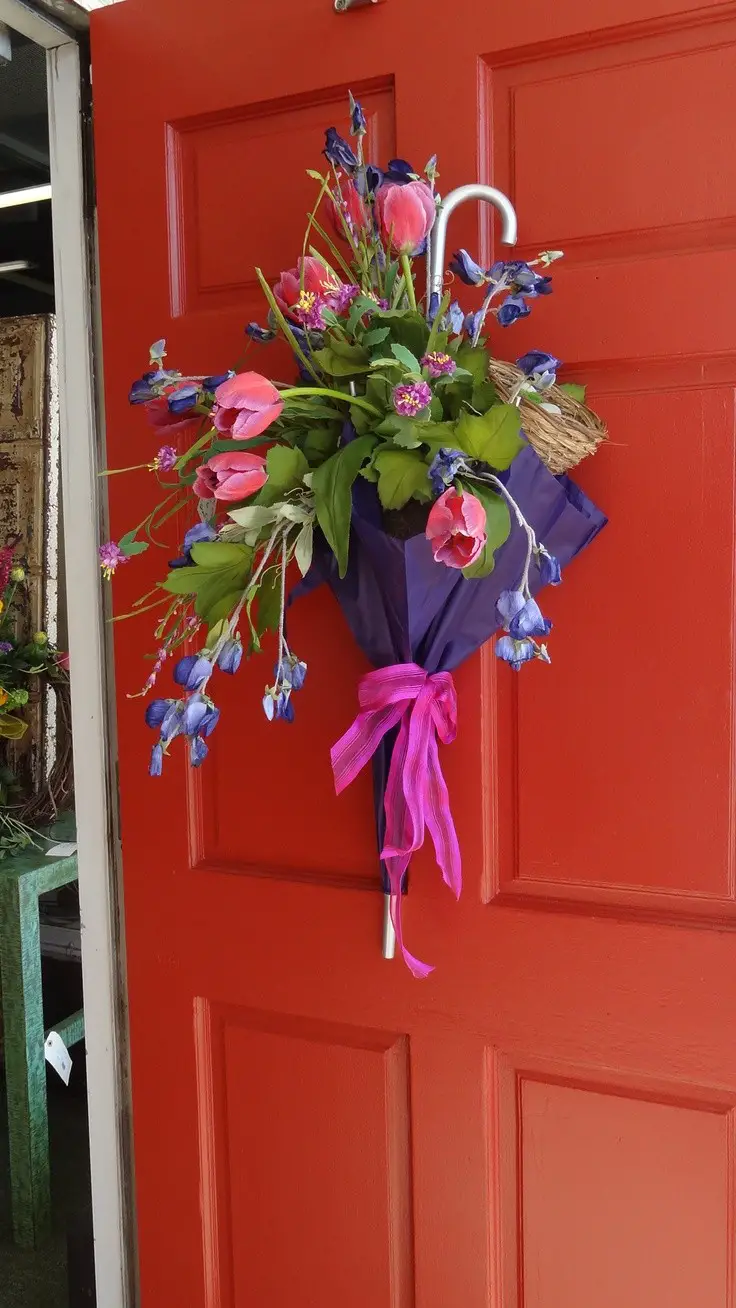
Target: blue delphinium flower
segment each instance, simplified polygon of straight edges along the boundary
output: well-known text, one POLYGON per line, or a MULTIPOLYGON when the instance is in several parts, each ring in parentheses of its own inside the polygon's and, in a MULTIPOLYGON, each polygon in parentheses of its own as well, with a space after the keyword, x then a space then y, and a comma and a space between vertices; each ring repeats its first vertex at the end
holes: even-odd
POLYGON ((204 740, 198 734, 190 739, 190 763, 192 767, 199 767, 207 756, 208 752, 208 747, 204 740))
POLYGON ((325 139, 325 147, 323 152, 329 162, 335 166, 344 168, 347 172, 351 172, 358 168, 358 160, 351 146, 341 137, 336 128, 332 127, 326 130, 325 139))
POLYGON ((198 733, 202 722, 208 712, 208 705, 206 699, 198 694, 194 694, 185 702, 182 715, 182 729, 185 734, 190 737, 198 733))
POLYGON ((417 175, 412 165, 407 160, 399 158, 389 160, 384 180, 389 183, 403 185, 412 181, 417 175))
POLYGON ((544 618, 535 599, 521 590, 504 590, 499 596, 497 603, 497 615, 510 635, 517 641, 525 637, 534 637, 547 636, 553 627, 550 621, 544 618))
POLYGON ((169 561, 169 567, 174 569, 193 565, 191 550, 195 544, 217 540, 217 532, 209 523, 199 522, 189 529, 185 534, 183 543, 182 554, 175 559, 169 561))
POLYGON ((147 706, 145 712, 145 721, 148 726, 155 729, 159 728, 174 701, 170 699, 159 698, 150 702, 147 706))
POLYGON ((243 651, 241 640, 229 638, 223 645, 217 660, 219 668, 224 672, 231 674, 236 673, 240 665, 243 651))
POLYGON ((360 103, 355 100, 350 92, 350 103, 351 131, 352 135, 361 136, 365 134, 367 130, 366 118, 364 112, 360 103))
POLYGON ((281 659, 275 666, 274 673, 277 682, 282 682, 288 684, 292 690, 298 690, 303 687, 307 672, 307 664, 299 659, 296 655, 290 654, 281 659))
POLYGON ((289 693, 282 692, 276 699, 275 717, 286 722, 293 722, 294 718, 294 708, 289 693))
POLYGON ((155 398, 155 392, 152 387, 152 381, 157 375, 155 371, 150 371, 134 381, 129 392, 129 402, 133 405, 145 403, 155 398))
POLYGON ((207 376, 203 379, 202 384, 203 389, 209 392, 213 392, 221 385, 225 382, 232 379, 235 375, 234 371, 230 370, 226 372, 218 375, 207 376))
POLYGON ((149 775, 156 778, 162 774, 164 750, 160 742, 154 745, 152 749, 151 758, 149 766, 149 775))
POLYGON ((182 727, 183 702, 180 700, 170 700, 169 707, 160 724, 160 741, 166 744, 176 736, 181 733, 182 727))
POLYGON ((516 361, 516 368, 520 368, 527 377, 543 377, 547 373, 556 373, 557 369, 562 367, 562 360, 551 354, 547 354, 541 349, 528 349, 530 350, 516 361))
POLYGON ((560 564, 557 558, 546 551, 543 547, 539 547, 536 554, 542 585, 552 584, 553 585, 559 585, 562 579, 562 573, 560 564))
POLYGON ((459 336, 462 332, 464 327, 465 319, 464 311, 458 302, 454 300, 449 307, 442 324, 444 330, 448 331, 453 335, 459 336))
POLYGON ((518 671, 524 663, 537 657, 539 648, 533 640, 529 639, 515 640, 509 635, 504 635, 497 640, 495 647, 496 656, 509 664, 513 670, 518 671))
POLYGON ((200 722, 199 729, 199 734, 206 737, 212 734, 219 721, 220 715, 220 709, 209 701, 206 713, 200 722))
POLYGON ((176 414, 186 412, 196 404, 201 394, 201 390, 199 384, 189 383, 178 388, 167 397, 167 404, 170 412, 176 414))
POLYGON ((450 271, 460 278, 466 285, 480 286, 488 279, 485 271, 464 248, 460 248, 454 254, 449 266, 450 271))
POLYGON ((428 475, 434 495, 439 496, 453 483, 458 471, 465 461, 466 455, 461 451, 442 446, 435 456, 428 470, 428 475))
POLYGON ((498 309, 497 318, 499 325, 503 327, 508 327, 518 320, 529 315, 531 311, 524 299, 521 295, 513 295, 508 297, 498 309))
POLYGON ((475 338, 476 332, 479 328, 484 316, 483 310, 479 310, 474 313, 468 314, 464 319, 463 326, 466 333, 471 339, 475 338))
POLYGON ((245 334, 253 340, 263 343, 268 343, 272 341, 276 338, 276 332, 268 328, 264 328, 256 322, 251 322, 245 328, 245 334))
POLYGON ((189 691, 195 691, 209 678, 212 672, 212 665, 206 658, 196 655, 188 655, 180 659, 175 666, 173 675, 175 681, 189 691))

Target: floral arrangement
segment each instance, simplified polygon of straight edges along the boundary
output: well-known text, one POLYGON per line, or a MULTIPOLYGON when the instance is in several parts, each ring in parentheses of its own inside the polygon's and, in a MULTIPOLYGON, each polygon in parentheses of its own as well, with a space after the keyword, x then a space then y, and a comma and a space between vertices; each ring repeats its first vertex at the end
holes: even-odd
MULTIPOLYGON (((166 496, 135 529, 99 549, 105 577, 149 546, 168 517, 190 513, 180 553, 154 590, 137 602, 138 610, 157 610, 156 653, 143 693, 152 691, 165 662, 185 644, 173 668, 176 693, 151 699, 144 716, 156 734, 149 771, 157 777, 176 738, 185 740, 193 767, 202 764, 219 717, 212 686, 215 670, 233 675, 243 659, 262 651, 265 633, 275 631, 275 661, 261 704, 267 719, 291 723, 308 668, 288 642, 286 614, 289 602, 324 581, 331 586, 360 645, 376 667, 359 685, 360 714, 331 754, 338 792, 373 757, 383 879, 403 956, 416 976, 430 970, 406 951, 401 932, 401 894, 409 861, 429 828, 444 879, 460 894, 460 855, 436 744, 455 735, 456 712, 451 670, 499 628, 496 655, 517 672, 527 661, 547 663, 550 626, 534 596, 543 585, 560 583, 562 567, 601 529, 606 519, 566 476, 555 477, 532 447, 535 415, 564 424, 556 356, 535 350, 518 359, 512 387, 502 402, 493 379, 485 331, 509 328, 552 290, 549 268, 562 254, 547 250, 531 262, 499 261, 486 269, 461 248, 449 264, 449 279, 477 289, 479 306, 467 315, 448 289, 422 298, 418 283, 441 209, 436 158, 419 174, 401 158, 382 169, 364 160, 365 117, 351 96, 351 144, 332 127, 326 133, 324 172, 309 170, 318 190, 297 262, 272 285, 256 270, 268 307, 267 324, 246 327, 249 344, 286 341, 299 373, 295 385, 273 380, 254 370, 191 377, 167 367, 164 340, 151 347, 149 368, 131 387, 130 402, 144 409, 159 438, 169 440, 146 466, 162 484, 166 496)), ((564 406, 582 408, 583 388, 568 386, 564 406)))
MULTIPOLYGON (((43 678, 58 685, 68 683, 68 656, 55 648, 44 631, 29 632, 25 565, 18 556, 21 537, 16 535, 7 539, 0 549, 0 742, 17 742, 25 736, 29 725, 24 712, 29 701, 29 693, 36 679, 43 678)), ((35 842, 36 834, 24 819, 26 805, 22 782, 7 745, 0 745, 0 859, 35 842)))

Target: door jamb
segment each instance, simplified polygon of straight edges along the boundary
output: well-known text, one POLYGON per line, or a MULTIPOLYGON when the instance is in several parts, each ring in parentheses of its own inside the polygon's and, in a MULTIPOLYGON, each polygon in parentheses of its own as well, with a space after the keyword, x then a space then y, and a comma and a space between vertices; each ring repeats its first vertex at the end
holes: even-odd
POLYGON ((103 535, 105 508, 99 481, 103 445, 101 382, 96 370, 100 357, 94 210, 89 172, 91 156, 84 90, 89 64, 84 33, 74 32, 25 0, 0 0, 0 20, 46 48, 59 380, 63 502, 78 850, 93 1221, 98 1308, 131 1308, 136 1301, 125 994, 117 821, 117 779, 111 761, 116 758, 111 649, 101 596, 97 546, 103 535))

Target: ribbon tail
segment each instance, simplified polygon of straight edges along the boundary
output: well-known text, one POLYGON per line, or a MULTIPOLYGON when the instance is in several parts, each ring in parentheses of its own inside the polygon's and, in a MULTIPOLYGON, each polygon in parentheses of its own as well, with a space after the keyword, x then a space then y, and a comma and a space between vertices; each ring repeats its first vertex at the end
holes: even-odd
POLYGON ((437 863, 441 870, 445 882, 453 892, 456 898, 460 897, 462 886, 462 871, 460 847, 449 801, 449 795, 440 762, 436 736, 432 733, 427 752, 427 782, 425 792, 425 819, 434 845, 437 863))
POLYGON ((410 953, 404 942, 402 920, 402 904, 401 883, 409 861, 408 856, 389 860, 387 864, 391 889, 390 908, 392 922, 401 954, 404 962, 415 978, 424 979, 434 971, 434 966, 423 962, 410 953))

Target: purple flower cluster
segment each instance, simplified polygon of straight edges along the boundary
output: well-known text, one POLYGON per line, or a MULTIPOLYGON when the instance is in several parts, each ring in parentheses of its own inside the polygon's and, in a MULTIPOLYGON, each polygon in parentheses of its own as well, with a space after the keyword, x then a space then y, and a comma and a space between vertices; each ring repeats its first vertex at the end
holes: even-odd
POLYGON ((432 396, 431 388, 426 380, 412 383, 401 383, 393 389, 393 403, 395 411, 398 415, 410 418, 415 418, 429 406, 432 396))

